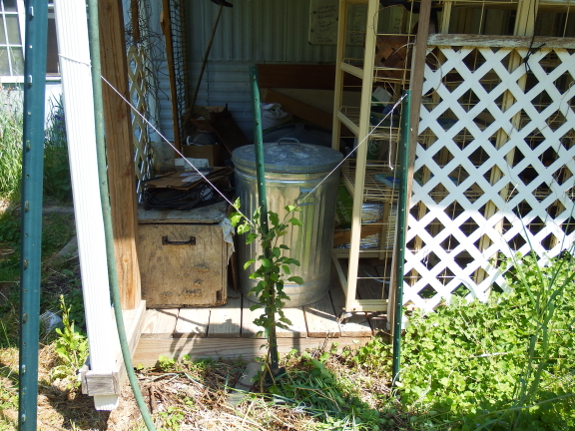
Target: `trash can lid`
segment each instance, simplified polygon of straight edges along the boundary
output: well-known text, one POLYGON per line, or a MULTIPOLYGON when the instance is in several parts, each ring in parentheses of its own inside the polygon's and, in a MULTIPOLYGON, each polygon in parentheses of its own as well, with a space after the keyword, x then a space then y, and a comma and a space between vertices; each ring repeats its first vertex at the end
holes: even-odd
MULTIPOLYGON (((316 145, 301 143, 296 138, 285 138, 275 143, 271 143, 263 145, 265 171, 272 173, 291 173, 302 174, 328 172, 332 169, 342 160, 343 156, 340 152, 333 149, 316 145)), ((256 170, 256 160, 255 145, 247 145, 234 150, 232 154, 232 160, 236 166, 246 169, 256 170)))

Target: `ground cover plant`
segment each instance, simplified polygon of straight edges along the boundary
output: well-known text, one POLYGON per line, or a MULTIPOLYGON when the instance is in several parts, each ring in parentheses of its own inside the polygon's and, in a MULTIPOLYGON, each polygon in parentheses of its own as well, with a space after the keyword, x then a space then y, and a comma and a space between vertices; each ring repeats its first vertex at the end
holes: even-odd
MULTIPOLYGON (((499 430, 575 430, 575 299, 574 269, 572 256, 566 252, 561 258, 551 260, 547 266, 540 268, 534 256, 530 255, 512 262, 517 266, 507 274, 507 282, 513 291, 508 294, 493 292, 487 303, 457 300, 450 306, 441 307, 434 313, 424 316, 416 312, 411 318, 402 341, 402 360, 401 379, 398 383, 402 404, 415 414, 413 427, 426 429, 499 430)), ((390 347, 377 342, 373 342, 349 356, 355 363, 376 373, 388 373, 391 366, 390 347)))

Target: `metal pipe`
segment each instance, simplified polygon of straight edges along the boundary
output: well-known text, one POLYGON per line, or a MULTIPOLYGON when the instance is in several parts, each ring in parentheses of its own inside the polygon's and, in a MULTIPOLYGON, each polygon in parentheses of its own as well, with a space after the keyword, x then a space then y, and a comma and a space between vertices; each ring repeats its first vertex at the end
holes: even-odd
POLYGON ((23 155, 22 178, 20 288, 19 327, 19 400, 18 430, 32 431, 37 429, 38 357, 40 296, 42 223, 43 185, 44 131, 46 72, 48 18, 48 2, 39 0, 28 0, 26 5, 24 84, 23 155))
POLYGON ((113 305, 122 354, 127 373, 136 401, 148 430, 155 430, 153 422, 143 399, 134 370, 126 334, 121 305, 114 247, 114 241, 107 171, 102 89, 98 7, 98 0, 88 0, 88 16, 94 102, 98 170, 100 185, 100 197, 102 204, 108 266, 109 280, 113 305))
POLYGON ((402 103, 401 128, 401 136, 399 160, 399 170, 400 186, 398 204, 396 243, 398 247, 396 258, 396 266, 395 289, 396 289, 394 309, 395 309, 394 317, 392 370, 393 382, 394 387, 399 379, 400 369, 401 340, 404 270, 405 240, 405 235, 407 224, 407 202, 409 150, 410 135, 411 95, 410 89, 403 92, 405 96, 402 103))
POLYGON ((205 69, 212 46, 221 15, 223 10, 224 4, 220 4, 216 20, 213 26, 211 36, 206 49, 202 62, 202 64, 198 79, 197 84, 194 91, 190 106, 194 109, 195 104, 205 69))

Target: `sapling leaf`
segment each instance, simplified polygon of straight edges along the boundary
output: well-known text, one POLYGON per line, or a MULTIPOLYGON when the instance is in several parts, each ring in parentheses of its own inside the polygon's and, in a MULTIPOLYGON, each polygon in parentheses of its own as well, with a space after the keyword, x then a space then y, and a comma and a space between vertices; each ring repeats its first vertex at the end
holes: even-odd
POLYGON ((247 237, 246 238, 246 244, 250 244, 254 242, 258 237, 258 235, 254 233, 248 233, 247 237))
POLYGON ((289 220, 289 224, 290 223, 295 226, 302 226, 302 224, 300 220, 294 217, 293 217, 289 220))
POLYGON ((279 223, 279 218, 277 214, 271 211, 269 211, 268 214, 269 219, 271 223, 275 226, 277 226, 279 223))
POLYGON ((237 227, 237 233, 239 234, 243 234, 248 233, 251 229, 249 225, 245 224, 242 224, 237 227))
POLYGON ((254 304, 250 306, 250 311, 253 311, 259 308, 262 308, 263 306, 261 304, 257 303, 254 304))
POLYGON ((235 212, 231 214, 229 218, 232 225, 232 226, 236 227, 242 219, 242 215, 239 213, 235 212))
POLYGON ((256 262, 256 260, 255 259, 251 259, 247 261, 246 261, 243 266, 244 271, 245 270, 250 266, 256 262))
POLYGON ((282 268, 285 274, 287 275, 291 274, 290 269, 288 265, 282 265, 282 268))
POLYGON ((298 276, 293 276, 288 278, 288 281, 290 281, 300 285, 304 283, 303 278, 298 276))

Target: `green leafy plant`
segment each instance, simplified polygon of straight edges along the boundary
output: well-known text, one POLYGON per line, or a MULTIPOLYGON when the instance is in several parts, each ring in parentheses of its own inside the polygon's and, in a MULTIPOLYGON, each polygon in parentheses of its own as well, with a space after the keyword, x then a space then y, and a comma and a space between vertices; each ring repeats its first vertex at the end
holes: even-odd
POLYGON ((159 414, 162 419, 164 427, 158 429, 166 431, 169 430, 178 431, 185 416, 183 411, 174 406, 168 406, 167 411, 160 412, 159 414))
MULTIPOLYGON (((299 266, 299 261, 285 255, 290 248, 284 244, 280 244, 280 238, 285 235, 290 227, 301 226, 301 222, 293 214, 301 210, 296 206, 289 205, 284 208, 286 213, 284 219, 280 221, 279 215, 269 210, 267 216, 271 225, 262 222, 261 209, 255 210, 252 222, 239 212, 233 213, 230 217, 231 222, 237 229, 238 234, 246 234, 246 243, 250 244, 257 240, 263 252, 244 263, 244 270, 255 264, 255 271, 250 275, 250 279, 259 281, 250 291, 260 302, 251 306, 251 311, 263 307, 263 313, 254 320, 255 324, 265 329, 268 351, 265 364, 273 372, 277 371, 278 365, 277 340, 276 327, 287 329, 291 323, 282 310, 289 297, 284 290, 285 280, 303 285, 302 277, 292 276, 290 266, 294 265, 299 266)), ((239 209, 240 203, 238 198, 233 206, 239 209)))
MULTIPOLYGON (((404 406, 416 414, 410 419, 415 429, 490 430, 558 430, 575 429, 575 418, 572 413, 575 409, 575 319, 575 261, 569 252, 541 266, 535 255, 519 256, 504 264, 514 264, 506 276, 509 293, 493 292, 486 303, 454 297, 450 306, 441 306, 427 316, 417 311, 411 317, 402 340, 402 362, 398 393, 404 406)), ((387 374, 389 380, 392 361, 391 346, 377 337, 361 348, 344 350, 342 356, 351 367, 366 369, 374 376, 387 374)))
POLYGON ((166 357, 165 355, 160 355, 158 359, 158 366, 163 372, 173 371, 174 367, 176 364, 176 360, 173 358, 166 357))
POLYGON ((60 360, 61 364, 52 369, 51 376, 53 378, 67 379, 69 388, 77 387, 79 383, 75 378, 75 374, 78 369, 82 367, 88 356, 88 343, 87 338, 76 329, 74 321, 70 320, 71 306, 67 306, 63 294, 60 297, 60 307, 62 314, 63 327, 55 330, 58 336, 55 342, 55 350, 60 360))

